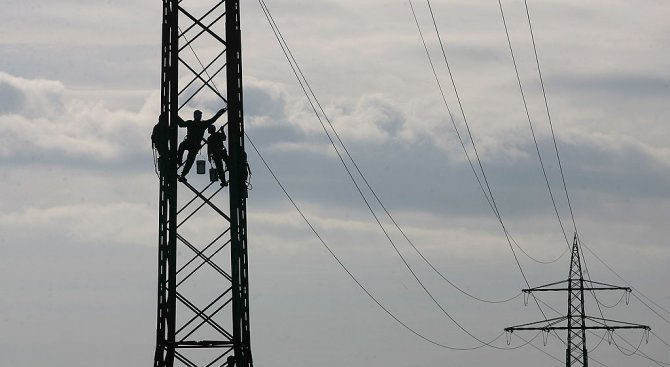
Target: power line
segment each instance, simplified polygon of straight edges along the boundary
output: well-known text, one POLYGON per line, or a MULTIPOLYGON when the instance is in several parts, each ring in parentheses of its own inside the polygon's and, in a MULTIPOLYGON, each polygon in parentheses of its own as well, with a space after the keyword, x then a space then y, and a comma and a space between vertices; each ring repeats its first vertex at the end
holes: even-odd
POLYGON ((669 311, 663 307, 644 294, 638 289, 634 287, 600 257, 585 243, 582 242, 584 248, 585 248, 604 266, 620 280, 633 289, 633 296, 660 318, 664 320, 666 323, 670 324, 670 320, 669 320, 661 315, 655 310, 635 294, 637 293, 649 301, 653 304, 661 309, 666 312, 669 311))
MULTIPOLYGON (((558 148, 556 136, 554 131, 552 119, 549 107, 547 95, 539 59, 529 8, 527 0, 524 0, 524 5, 535 58, 538 75, 540 81, 545 107, 547 117, 551 133, 557 160, 559 167, 564 190, 575 232, 577 232, 577 228, 570 197, 567 187, 566 181, 558 148)), ((658 304, 638 290, 634 288, 622 277, 607 264, 584 243, 584 247, 593 255, 609 270, 625 283, 638 293, 664 311, 670 313, 668 310, 658 304)), ((633 294, 638 300, 655 314, 666 322, 670 324, 670 321, 661 315, 634 293, 633 294)), ((592 292, 596 301, 599 310, 602 316, 602 311, 599 307, 603 304, 597 298, 594 292, 592 292)), ((667 345, 659 336, 652 332, 660 340, 667 345)), ((623 298, 623 296, 617 303, 618 305, 623 298)), ((501 11, 502 14, 502 5, 500 5, 501 11)), ((587 268, 587 275, 590 275, 587 268)), ((510 52, 511 50, 511 42, 510 44, 510 52)), ((639 350, 639 346, 635 350, 639 350)))
MULTIPOLYGON (((660 366, 666 365, 670 365, 665 363, 666 362, 659 361, 650 357, 644 353, 638 350, 638 355, 643 358, 647 359, 652 362, 660 366)), ((540 299, 537 300, 541 303, 555 313, 560 315, 561 313, 553 307, 540 299)), ((655 336, 664 344, 670 346, 670 344, 667 343, 655 333, 651 330, 649 330, 649 333, 655 336)), ((591 356, 589 356, 589 360, 593 361, 600 365, 604 366, 606 365, 596 360, 591 356)), ((619 336, 622 340, 630 346, 635 347, 631 343, 621 336, 619 336)), ((600 335, 598 335, 594 332, 590 330, 586 330, 590 334, 596 336, 600 338, 600 335)), ((563 343, 565 343, 560 337, 550 334, 563 343)))
MULTIPOLYGON (((525 97, 523 93, 522 87, 518 73, 518 69, 516 65, 516 61, 515 61, 512 48, 507 29, 506 21, 504 19, 504 14, 499 0, 499 4, 501 9, 501 14, 503 17, 503 21, 505 25, 505 29, 508 40, 508 42, 514 63, 516 74, 517 72, 517 77, 524 102, 524 107, 526 108, 527 116, 529 119, 529 124, 533 133, 534 140, 536 144, 536 148, 538 151, 538 156, 542 162, 540 153, 537 147, 537 141, 532 127, 532 123, 527 109, 527 105, 525 101, 525 97)), ((567 185, 565 183, 565 178, 560 160, 560 156, 558 152, 555 136, 553 132, 553 124, 552 127, 552 135, 555 145, 555 149, 557 154, 557 158, 559 162, 559 166, 561 166, 561 174, 569 206, 574 228, 576 233, 577 231, 576 223, 575 221, 573 212, 572 207, 567 189, 567 185)), ((550 186, 546 177, 546 171, 541 161, 541 164, 547 185, 550 192, 550 197, 552 198, 552 202, 563 233, 565 237, 565 232, 556 205, 550 186)), ((447 67, 450 73, 450 77, 452 78, 452 83, 454 86, 454 90, 459 101, 459 105, 461 108, 461 112, 463 112, 461 103, 458 97, 458 93, 456 89, 452 74, 447 61, 445 52, 441 39, 440 44, 442 47, 443 54, 445 57, 445 62, 447 62, 447 67)), ((480 165, 480 169, 482 169, 482 173, 486 183, 489 190, 489 194, 492 195, 491 191, 483 171, 483 167, 481 164, 481 160, 479 160, 479 156, 477 154, 478 161, 480 165)), ((433 16, 433 22, 436 28, 436 32, 438 32, 438 38, 440 38, 437 28, 432 10, 431 11, 431 16, 433 16)), ((602 309, 600 309, 600 304, 596 296, 596 300, 601 316, 602 314, 602 309)), ((544 92, 545 98, 545 102, 548 114, 549 114, 548 108, 548 104, 546 101, 546 92, 544 92)), ((428 54, 427 48, 425 42, 422 35, 422 39, 426 48, 428 54)), ((465 114, 463 114, 464 120, 466 123, 468 127, 466 119, 465 114)), ((587 268, 587 274, 590 278, 590 275, 587 268)), ((537 60, 537 51, 535 51, 536 55, 536 62, 537 60)), ((430 1, 428 0, 428 4, 430 8, 430 1)), ((432 65, 435 73, 434 67, 431 61, 431 67, 432 65)), ((472 140, 472 136, 470 135, 472 141, 474 146, 474 141, 472 140)), ((539 60, 538 63, 538 71, 539 69, 539 60)), ((471 134, 470 130, 467 131, 471 134)), ((417 21, 417 27, 418 25, 418 19, 417 21)), ((475 154, 476 152, 476 146, 475 149, 475 154)), ((444 93, 442 97, 444 98, 444 93)), ((650 358, 646 357, 647 358, 651 360, 650 358)), ((416 15, 415 18, 416 21, 416 15)), ((544 91, 544 85, 543 88, 544 91)))
POLYGON ((413 249, 431 269, 450 285, 463 294, 473 299, 486 303, 502 303, 510 301, 520 296, 521 292, 509 298, 499 300, 487 299, 476 296, 460 287, 450 280, 431 262, 427 258, 417 247, 398 223, 379 197, 374 189, 369 182, 338 133, 325 111, 289 47, 265 2, 259 0, 259 2, 287 60, 292 68, 293 72, 319 121, 326 134, 362 198, 388 238, 387 232, 377 218, 354 178, 347 165, 342 158, 338 148, 327 130, 321 118, 321 114, 328 124, 334 134, 336 139, 353 165, 356 171, 363 181, 368 189, 373 195, 375 199, 396 228, 413 249), (321 113, 317 112, 316 106, 321 113))
MULTIPOLYGON (((405 266, 424 291, 445 316, 451 320, 456 326, 469 336, 484 345, 497 349, 507 349, 491 345, 495 340, 488 342, 482 340, 473 334, 463 326, 452 316, 446 310, 437 300, 423 283, 409 264, 397 247, 384 227, 357 183, 351 171, 345 162, 343 157, 326 128, 314 104, 308 94, 302 79, 298 76, 303 74, 296 71, 300 69, 288 46, 280 32, 267 6, 263 0, 258 0, 274 33, 293 71, 309 101, 323 129, 335 150, 340 160, 356 189, 380 228, 397 254, 401 259, 405 266)), ((312 96, 316 101, 316 95, 312 96)))
MULTIPOLYGON (((540 299, 538 299, 538 301, 555 313, 559 315, 561 315, 562 314, 550 305, 540 299)), ((589 360, 594 362, 604 367, 608 366, 599 361, 591 356, 589 356, 589 360)), ((567 346, 567 343, 557 335, 553 334, 549 334, 558 340, 563 344, 567 346)), ((591 330, 586 330, 591 334, 600 337, 600 336, 596 334, 591 330)))
MULTIPOLYGON (((444 104, 446 108, 458 139, 463 150, 470 167, 487 202, 496 217, 500 217, 490 198, 476 170, 472 159, 466 147, 460 132, 458 128, 448 103, 434 64, 428 48, 411 1, 410 0, 410 5, 418 31, 424 47, 429 62, 444 104)), ((507 234, 515 245, 520 250, 529 258, 537 263, 546 264, 554 263, 560 259, 567 252, 567 248, 555 259, 547 261, 543 261, 535 258, 525 251, 517 242, 512 235, 507 232, 507 234)))
POLYGON ((541 348, 529 342, 524 338, 518 335, 514 334, 511 335, 513 335, 527 343, 534 348, 547 356, 560 363, 561 363, 565 362, 563 361, 557 357, 554 356, 547 352, 541 348))
MULTIPOLYGON (((265 167, 271 175, 286 197, 319 241, 326 249, 331 256, 365 294, 385 313, 407 330, 419 338, 436 346, 446 349, 458 351, 469 351, 479 349, 485 346, 489 346, 494 347, 490 344, 500 339, 504 334, 504 332, 500 334, 494 339, 491 342, 474 347, 453 347, 436 341, 424 335, 411 327, 388 309, 349 269, 326 242, 313 225, 284 186, 247 133, 245 133, 247 139, 265 167)), ((505 350, 517 349, 529 344, 540 334, 538 333, 535 337, 518 346, 509 348, 504 348, 496 347, 496 349, 507 349, 505 350)))
MULTIPOLYGON (((548 262, 539 261, 528 254, 511 236, 504 223, 500 212, 495 201, 491 187, 485 173, 484 167, 478 152, 475 141, 466 116, 448 59, 446 55, 446 50, 439 31, 431 4, 429 0, 427 1, 432 20, 438 39, 442 53, 458 103, 470 141, 472 145, 475 156, 487 190, 484 189, 476 173, 477 178, 491 208, 501 225, 518 266, 519 266, 524 279, 526 278, 524 273, 520 266, 518 258, 512 246, 512 242, 527 256, 534 261, 545 264, 556 262, 567 252, 567 247, 560 256, 553 260, 548 262)), ((453 116, 450 112, 453 126, 457 129, 453 116)), ((421 32, 415 13, 414 16, 419 32, 421 32)), ((424 37, 422 37, 429 59, 430 55, 427 49, 424 37)), ((434 70, 435 78, 439 80, 434 70)), ((469 159, 469 155, 466 152, 466 155, 469 159)), ((413 6, 412 11, 414 12, 413 6)))
POLYGON ((603 307, 610 309, 617 307, 624 299, 626 297, 626 293, 624 291, 618 301, 611 305, 608 305, 596 299, 596 302, 602 306, 603 307))
MULTIPOLYGON (((494 214, 498 217, 497 211, 488 195, 480 178, 474 166, 473 161, 466 147, 460 132, 458 128, 448 103, 434 64, 428 48, 411 1, 410 0, 410 5, 418 31, 428 58, 430 65, 444 104, 446 108, 458 139, 471 169, 486 200, 494 214)), ((548 261, 543 261, 535 258, 526 252, 509 233, 507 233, 514 244, 528 257, 534 261, 543 264, 548 264, 553 263, 559 260, 567 250, 567 249, 560 255, 556 259, 548 261)))
MULTIPOLYGON (((510 240, 510 235, 503 221, 497 206, 490 186, 485 174, 483 165, 477 151, 475 142, 465 114, 463 106, 460 99, 452 71, 449 64, 444 44, 441 37, 430 1, 431 0, 427 0, 427 3, 438 39, 444 60, 447 67, 454 91, 456 95, 464 122, 467 129, 469 138, 476 156, 478 164, 491 199, 490 203, 507 239, 508 244, 521 274, 528 288, 530 288, 530 284, 527 278, 510 240)), ((531 294, 536 304, 545 321, 548 321, 545 313, 539 303, 535 295, 531 294)), ((417 26, 420 31, 420 27, 410 0, 409 1, 417 26)))
POLYGON ((635 349, 635 350, 631 352, 626 350, 626 348, 623 348, 619 346, 614 337, 615 333, 612 333, 612 341, 616 347, 620 352, 626 356, 630 357, 637 354, 645 338, 643 334, 642 336, 639 343, 635 349))
POLYGON ((637 347, 628 341, 624 337, 618 336, 632 349, 630 350, 623 347, 619 346, 614 337, 616 334, 612 332, 612 341, 617 349, 623 354, 629 357, 635 355, 642 358, 646 359, 655 364, 659 366, 670 366, 670 364, 665 362, 660 361, 656 359, 652 358, 645 353, 639 350, 643 339, 644 341, 644 336, 640 343, 637 347))
MULTIPOLYGON (((361 289, 384 311, 396 321, 412 333, 424 340, 441 347, 454 350, 474 350, 486 346, 497 347, 490 345, 501 337, 504 333, 502 333, 490 342, 486 343, 477 339, 477 340, 484 344, 471 348, 463 348, 451 347, 437 342, 431 339, 426 337, 409 326, 392 313, 375 297, 367 289, 349 270, 326 243, 292 198, 288 193, 275 174, 263 157, 249 136, 245 133, 252 146, 268 170, 294 207, 313 232, 333 257, 361 289)), ((208 74, 206 69, 193 49, 191 50, 198 61, 203 68, 204 73, 208 74)), ((452 320, 463 330, 470 335, 472 335, 452 318, 452 320)), ((497 348, 500 349, 517 349, 524 345, 511 348, 497 348)))
POLYGON ((670 344, 664 340, 658 335, 655 332, 651 331, 649 332, 656 337, 659 341, 668 347, 670 347, 670 344))
MULTIPOLYGON (((365 182, 368 186, 368 187, 373 193, 373 194, 375 197, 380 203, 389 216, 391 216, 390 215, 379 199, 376 194, 372 189, 367 181, 360 171, 360 170, 356 164, 351 157, 351 156, 339 137, 339 135, 337 135, 337 132, 332 125, 328 119, 328 118, 320 104, 316 98, 316 97, 311 89, 311 88, 307 82, 306 78, 305 81, 309 90, 312 94, 315 99, 317 104, 324 115, 326 119, 330 125, 337 137, 337 138, 340 142, 349 156, 349 157, 352 161, 352 162, 356 167, 356 168, 365 181, 365 182)), ((297 67, 299 72, 303 77, 304 79, 304 76, 301 71, 298 65, 297 67)), ((370 210, 372 210, 368 203, 367 202, 368 201, 364 199, 370 210)), ((393 218, 391 217, 392 220, 397 227, 397 224, 393 218)), ((383 228, 383 227, 379 221, 380 220, 377 220, 379 225, 383 228)), ((358 187, 358 185, 356 185, 359 190, 359 192, 362 196, 362 193, 358 187)), ((353 176, 351 176, 351 173, 349 173, 351 177, 355 184, 355 180, 353 180, 353 176)), ((403 234, 406 238, 409 242, 409 240, 405 234, 404 235, 404 231, 403 234)), ((315 109, 315 113, 319 116, 318 112, 315 109)), ((331 138, 331 144, 335 145, 334 144, 334 143, 331 138)), ((309 100, 310 96, 306 93, 306 94, 309 100)), ((314 109, 314 105, 312 105, 313 110, 314 109)), ((340 155, 340 159, 343 160, 341 156, 340 155)), ((346 164, 343 163, 345 162, 341 162, 345 165, 346 168, 346 164)), ((260 4, 263 6, 264 4, 265 3, 260 4)), ((304 88, 303 86, 303 91, 305 91, 304 88)), ((288 51, 290 54, 290 49, 288 51)), ((310 104, 312 103, 310 99, 310 104)), ((399 227, 398 229, 401 230, 402 233, 402 231, 399 227)), ((295 74, 295 70, 294 68, 294 72, 295 74)), ((423 259, 427 261, 425 258, 423 259)), ((446 278, 447 282, 449 282, 446 278)), ((271 16, 269 13, 268 16, 269 14, 271 18, 271 16)), ((337 150, 336 146, 335 149, 337 150)), ((282 39, 284 38, 282 37, 281 37, 282 39)), ((285 53, 287 52, 285 51, 284 51, 285 53)), ((387 232, 385 231, 384 231, 385 233, 387 232)), ((271 23, 273 22, 272 20, 271 23)), ((281 40, 280 43, 281 45, 281 40)), ((291 57, 292 59, 292 54, 291 57)), ((295 63, 295 58, 294 61, 295 63)), ((290 64, 290 59, 289 62, 290 64)), ((298 79, 300 80, 299 77, 298 79)), ((302 87, 302 82, 301 85, 302 87)), ((323 128, 323 123, 322 126, 323 128)), ((330 135, 329 138, 330 140, 330 135)), ((373 214, 374 216, 374 211, 373 214)), ((388 238, 388 233, 387 236, 388 238)), ((457 286, 456 288, 458 289, 457 286)), ((435 268, 434 270, 436 270, 435 268)), ((276 27, 276 24, 275 25, 276 27)), ((287 57, 288 59, 288 56, 287 57)), ((296 76, 297 78, 297 75, 296 76)), ((339 153, 338 154, 339 156, 339 153)), ((396 250, 397 252, 397 249, 396 250)), ((411 272, 411 269, 410 270, 411 272)))
MULTIPOLYGON (((573 221, 573 224, 576 231, 576 224, 574 219, 574 215, 573 213, 571 204, 569 202, 569 205, 571 213, 571 217, 573 221)), ((569 200, 569 196, 567 196, 567 185, 565 185, 565 179, 563 173, 564 172, 560 172, 562 173, 562 179, 564 183, 564 187, 566 190, 566 194, 568 202, 569 200)), ((433 63, 431 62, 431 66, 433 69, 434 75, 435 73, 436 80, 438 80, 438 85, 440 88, 441 89, 441 86, 439 82, 439 78, 437 78, 437 77, 433 63)), ((426 49, 426 51, 429 56, 429 61, 430 59, 430 55, 427 49, 427 47, 425 43, 425 40, 422 35, 422 41, 424 42, 424 46, 426 49)), ((564 233, 565 236, 564 230, 563 228, 564 228, 560 219, 560 215, 557 214, 557 218, 559 218, 559 222, 561 225, 562 232, 564 233)), ((452 85, 453 83, 455 88, 455 83, 453 81, 453 74, 452 76, 451 71, 449 68, 448 63, 447 61, 447 66, 450 72, 450 76, 452 77, 452 85)), ((441 41, 440 39, 440 43, 443 48, 442 47, 443 54, 445 57, 445 62, 446 60, 446 55, 441 41)), ((598 307, 600 308, 600 304, 596 296, 596 302, 598 303, 598 307)), ((415 20, 417 23, 417 27, 421 28, 418 25, 418 20, 416 20, 416 14, 415 16, 415 20)), ((442 96, 443 94, 443 99, 446 99, 442 90, 441 90, 442 96)), ((433 23, 435 24, 434 14, 433 17, 433 23)), ((438 39, 439 37, 439 31, 437 31, 437 27, 436 26, 436 30, 438 33, 438 39)), ((480 168, 482 168, 481 163, 481 161, 479 161, 480 163, 480 168)), ((555 200, 552 200, 552 202, 555 205, 555 200)), ((429 8, 430 6, 430 1, 428 0, 429 8)), ((555 211, 557 212, 557 208, 555 206, 555 211)), ((602 310, 600 309, 600 312, 602 316, 602 310)), ((558 159, 560 159, 560 155, 558 155, 558 159)), ((554 136, 554 142, 555 140, 555 135, 551 135, 554 136)), ((550 195, 553 199, 553 195, 554 194, 550 195)), ((455 93, 457 93, 457 90, 455 89, 455 93)), ((466 120, 465 115, 464 116, 464 120, 466 120)), ((558 145, 555 145, 555 149, 557 150, 556 146, 558 145)), ((553 125, 552 127, 552 133, 553 131, 553 125)), ((487 199, 488 201, 488 197, 486 194, 487 199)), ((466 127, 467 125, 467 120, 466 122, 466 127)), ((505 27, 507 28, 506 25, 505 23, 505 27)), ((449 111, 450 112, 450 116, 451 116, 451 112, 449 111)), ((562 171, 562 167, 561 166, 561 171, 562 171)), ((550 191, 550 186, 548 186, 549 188, 550 191)), ((432 12, 431 10, 431 14, 432 16, 432 12)), ((460 100, 459 98, 459 102, 460 104, 460 100)), ((462 107, 462 103, 461 105, 461 109, 462 107)), ((548 109, 548 105, 547 103, 547 107, 548 109)), ((466 155, 467 157, 467 153, 466 151, 466 155)), ((587 273, 588 275, 588 271, 587 269, 587 273)), ((644 296, 647 298, 649 297, 644 296)), ((509 43, 509 38, 508 41, 509 43)), ((545 94, 546 96, 546 91, 545 94)), ((453 115, 452 118, 453 120, 453 115)), ((475 150, 476 152, 476 147, 475 150)))
MULTIPOLYGON (((577 228, 570 197, 567 187, 566 181, 558 148, 552 120, 545 86, 540 65, 538 53, 534 35, 530 13, 527 0, 524 0, 524 3, 535 59, 547 116, 550 127, 555 152, 560 171, 562 181, 575 233, 577 233, 577 228)), ((512 58, 519 87, 524 104, 524 106, 535 144, 545 179, 560 226, 565 236, 564 228, 554 200, 551 188, 548 181, 546 171, 544 167, 533 128, 517 66, 512 47, 509 33, 506 22, 502 5, 500 0, 498 1, 504 25, 510 52, 512 58)), ((614 306, 609 307, 601 303, 598 299, 594 291, 590 291, 593 295, 600 314, 604 318, 601 306, 610 308, 619 304, 623 299, 625 295, 623 295, 614 306)), ((639 300, 659 317, 668 322, 668 320, 659 314, 643 301, 639 300)), ((590 273, 585 260, 584 262, 586 273, 590 281, 590 273)), ((636 354, 639 349, 638 346, 632 354, 636 354)), ((618 277, 623 281, 627 283, 622 277, 618 277)), ((587 247, 591 253, 596 254, 587 247)), ((619 276, 611 268, 609 269, 619 276)), ((622 353, 626 354, 617 346, 622 353)), ((640 298, 634 294, 635 298, 640 298)), ((655 304, 661 308, 658 304, 655 304)))
POLYGON ((537 68, 546 109, 547 116, 550 127, 553 142, 562 180, 563 185, 575 233, 578 232, 570 197, 567 186, 563 168, 558 148, 552 120, 547 97, 546 90, 544 83, 539 60, 531 19, 527 0, 524 0, 524 3, 532 42, 537 68))
POLYGON ((517 81, 525 112, 531 133, 538 158, 548 192, 557 218, 560 226, 561 231, 565 239, 567 246, 566 251, 570 247, 570 242, 568 238, 562 222, 548 177, 535 132, 529 110, 521 79, 520 76, 516 59, 513 49, 509 32, 502 4, 500 0, 498 0, 500 12, 504 27, 510 54, 513 64, 517 81))

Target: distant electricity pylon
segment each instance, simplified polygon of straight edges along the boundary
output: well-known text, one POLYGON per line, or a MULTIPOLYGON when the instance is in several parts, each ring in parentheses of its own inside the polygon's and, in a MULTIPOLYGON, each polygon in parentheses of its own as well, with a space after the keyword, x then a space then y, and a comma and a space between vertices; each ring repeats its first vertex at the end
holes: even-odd
MULTIPOLYGON (((247 184, 242 92, 242 65, 239 0, 162 0, 161 113, 161 119, 165 120, 164 144, 166 152, 159 160, 160 195, 159 206, 157 334, 154 367, 196 366, 229 366, 252 367, 250 344, 246 198, 247 184), (187 181, 177 182, 178 127, 179 115, 189 120, 193 110, 203 108, 207 114, 227 106, 227 117, 229 188, 220 187, 216 179, 210 180, 192 174, 187 181)), ((200 161, 199 171, 205 169, 200 161)))
POLYGON ((518 330, 533 330, 547 333, 558 330, 567 330, 566 367, 577 366, 582 367, 588 367, 588 358, 586 342, 586 331, 600 329, 610 333, 618 329, 643 329, 646 334, 650 331, 649 326, 587 316, 585 312, 584 291, 620 290, 626 292, 626 301, 631 290, 627 287, 621 287, 587 280, 583 278, 578 235, 575 233, 572 248, 569 279, 533 288, 521 290, 527 295, 533 292, 568 292, 568 312, 566 316, 530 323, 505 328, 506 332, 511 333, 518 330), (588 320, 591 324, 587 325, 588 320))

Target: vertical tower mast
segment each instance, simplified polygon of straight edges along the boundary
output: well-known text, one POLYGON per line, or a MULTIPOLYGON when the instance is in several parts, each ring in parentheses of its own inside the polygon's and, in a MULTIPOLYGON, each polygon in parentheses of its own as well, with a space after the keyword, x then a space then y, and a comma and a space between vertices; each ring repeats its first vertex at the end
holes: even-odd
POLYGON ((630 293, 632 289, 583 279, 578 235, 575 233, 572 249, 569 279, 529 289, 522 289, 524 293, 529 294, 535 292, 568 292, 568 312, 566 316, 505 328, 508 333, 520 330, 528 330, 543 331, 547 333, 562 330, 567 330, 566 366, 588 367, 588 356, 586 344, 586 330, 605 330, 609 333, 622 329, 642 329, 646 334, 651 330, 649 326, 589 316, 585 313, 584 291, 622 291, 630 293))
POLYGON ((239 0, 162 0, 161 102, 162 140, 166 149, 158 159, 159 181, 158 279, 157 332, 154 367, 194 366, 253 366, 250 345, 247 235, 246 221, 247 167, 244 139, 241 38, 239 0), (222 107, 228 107, 228 124, 223 116, 216 127, 227 125, 229 157, 229 187, 219 187, 218 181, 207 179, 192 172, 184 182, 178 182, 179 117, 190 121, 192 110, 201 109, 206 118, 222 107))
POLYGON ((584 282, 577 238, 575 235, 571 256, 571 263, 568 282, 568 313, 567 317, 568 325, 567 335, 566 366, 588 366, 588 361, 586 345, 586 322, 584 303, 584 282))

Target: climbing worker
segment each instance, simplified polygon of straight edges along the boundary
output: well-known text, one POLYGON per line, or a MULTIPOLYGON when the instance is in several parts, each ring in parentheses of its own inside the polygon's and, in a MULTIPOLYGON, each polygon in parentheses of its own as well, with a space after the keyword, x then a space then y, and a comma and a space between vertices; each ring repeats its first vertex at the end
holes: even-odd
POLYGON ((224 145, 224 141, 226 140, 226 136, 223 130, 217 131, 214 125, 209 125, 207 129, 210 135, 207 140, 207 153, 209 161, 215 165, 218 176, 221 181, 221 186, 227 186, 227 182, 225 176, 224 161, 227 169, 228 161, 228 156, 227 151, 224 145))
POLYGON ((159 117, 158 121, 153 128, 151 136, 152 146, 158 156, 157 159, 157 167, 162 170, 164 166, 168 151, 168 133, 167 116, 164 111, 159 117))
POLYGON ((187 128, 187 134, 185 138, 180 144, 178 148, 178 165, 182 165, 184 151, 188 150, 187 158, 180 176, 178 177, 179 181, 186 182, 186 176, 190 170, 195 160, 197 154, 200 149, 205 130, 217 120, 226 111, 225 107, 216 113, 213 117, 208 120, 202 120, 202 112, 198 110, 194 111, 194 120, 185 121, 178 117, 178 126, 187 128))
POLYGON ((251 184, 250 175, 251 177, 251 171, 250 167, 248 163, 247 156, 246 152, 242 152, 242 166, 243 170, 242 172, 244 185, 244 197, 248 199, 248 191, 251 190, 252 185, 251 184))

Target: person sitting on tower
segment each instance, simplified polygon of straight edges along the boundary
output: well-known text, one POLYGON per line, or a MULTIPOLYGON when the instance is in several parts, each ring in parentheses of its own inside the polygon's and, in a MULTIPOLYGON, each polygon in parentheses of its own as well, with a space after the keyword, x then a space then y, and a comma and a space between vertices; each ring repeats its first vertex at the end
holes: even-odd
POLYGON ((178 178, 181 182, 186 182, 186 176, 190 170, 200 149, 205 130, 217 120, 227 109, 223 108, 216 113, 213 117, 207 120, 202 120, 202 112, 198 110, 194 111, 194 120, 185 121, 178 117, 178 126, 187 128, 187 134, 185 138, 180 144, 178 148, 178 165, 182 164, 184 151, 188 150, 188 155, 181 174, 178 178))
POLYGON ((218 176, 221 181, 221 186, 227 186, 227 182, 225 176, 224 161, 226 169, 228 164, 228 156, 227 151, 224 145, 224 141, 226 140, 226 136, 222 129, 217 132, 215 126, 211 125, 208 128, 209 136, 207 140, 207 153, 209 161, 215 165, 218 176))

